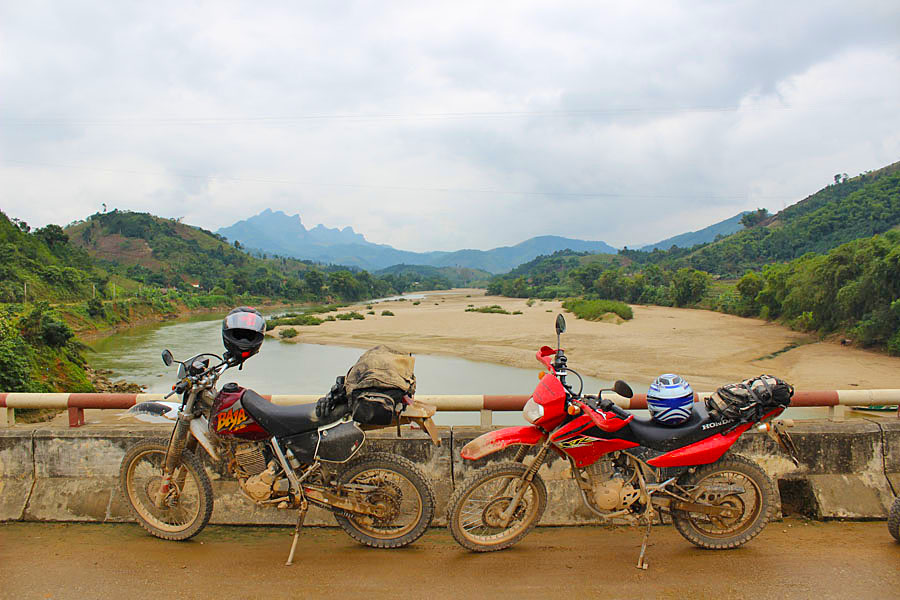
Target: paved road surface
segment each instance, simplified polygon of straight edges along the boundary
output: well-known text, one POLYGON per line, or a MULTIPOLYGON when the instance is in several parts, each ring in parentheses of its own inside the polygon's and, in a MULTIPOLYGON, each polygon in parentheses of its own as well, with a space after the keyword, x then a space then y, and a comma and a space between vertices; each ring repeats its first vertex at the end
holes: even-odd
POLYGON ((654 527, 647 572, 633 567, 640 545, 640 530, 627 528, 539 528, 516 547, 496 554, 471 554, 457 546, 445 528, 434 528, 413 546, 401 550, 381 551, 361 547, 336 528, 305 530, 293 568, 282 566, 290 546, 290 530, 252 527, 209 527, 191 542, 165 542, 148 536, 136 525, 0 523, 0 599, 64 599, 261 598, 396 599, 429 598, 494 598, 499 600, 593 598, 817 598, 900 598, 900 545, 891 538, 884 522, 850 523, 819 523, 791 519, 773 523, 756 539, 740 550, 713 552, 696 549, 680 537, 672 527, 654 527))

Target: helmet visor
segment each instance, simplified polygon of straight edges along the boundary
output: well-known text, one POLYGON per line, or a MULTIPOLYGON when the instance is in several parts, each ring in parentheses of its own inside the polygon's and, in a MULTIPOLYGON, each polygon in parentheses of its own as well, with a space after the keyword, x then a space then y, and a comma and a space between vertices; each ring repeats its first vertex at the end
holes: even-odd
POLYGON ((265 333, 266 325, 265 319, 256 313, 248 312, 237 312, 226 316, 224 322, 224 330, 232 330, 241 329, 261 333, 265 333))

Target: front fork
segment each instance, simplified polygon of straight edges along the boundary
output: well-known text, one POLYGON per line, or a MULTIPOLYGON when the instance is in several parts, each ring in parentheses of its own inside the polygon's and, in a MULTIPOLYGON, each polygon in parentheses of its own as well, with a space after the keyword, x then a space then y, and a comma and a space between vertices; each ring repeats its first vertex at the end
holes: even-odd
POLYGON ((154 499, 157 506, 163 506, 167 498, 174 492, 176 498, 182 489, 188 472, 181 466, 183 450, 186 448, 192 451, 197 447, 197 441, 194 437, 189 435, 192 416, 186 415, 182 410, 178 417, 169 442, 166 455, 161 484, 154 499))
MULTIPOLYGON (((499 494, 504 494, 511 484, 515 481, 531 481, 537 473, 540 467, 543 463, 550 448, 551 443, 548 438, 541 446, 530 466, 520 479, 511 479, 499 494)), ((527 485, 521 485, 507 508, 501 513, 500 518, 503 528, 507 527, 509 523, 516 511, 527 489, 527 485)), ((514 459, 515 462, 522 462, 530 447, 523 445, 518 450, 514 459)))

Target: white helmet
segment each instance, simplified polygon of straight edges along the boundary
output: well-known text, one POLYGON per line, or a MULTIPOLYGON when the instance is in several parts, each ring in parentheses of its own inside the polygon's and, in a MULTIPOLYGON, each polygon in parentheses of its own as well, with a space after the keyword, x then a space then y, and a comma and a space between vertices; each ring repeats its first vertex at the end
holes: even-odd
POLYGON ((652 419, 667 425, 674 425, 683 424, 691 417, 693 406, 694 393, 689 383, 677 374, 663 374, 653 381, 647 394, 647 403, 652 419))

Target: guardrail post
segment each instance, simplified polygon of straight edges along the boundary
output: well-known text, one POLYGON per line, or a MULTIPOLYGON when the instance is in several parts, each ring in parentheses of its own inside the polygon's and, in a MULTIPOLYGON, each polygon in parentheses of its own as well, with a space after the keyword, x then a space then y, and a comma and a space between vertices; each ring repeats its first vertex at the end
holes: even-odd
POLYGON ((7 427, 13 427, 15 423, 15 408, 5 408, 2 410, 0 410, 0 426, 7 427))
POLYGON ((834 405, 829 407, 829 419, 833 421, 839 422, 845 420, 847 407, 843 405, 834 405))
POLYGON ((492 410, 488 410, 482 409, 480 412, 480 426, 483 428, 492 427, 492 410))
POLYGON ((69 427, 79 427, 85 424, 84 413, 84 409, 79 407, 68 407, 69 427))

